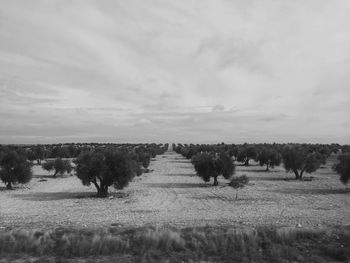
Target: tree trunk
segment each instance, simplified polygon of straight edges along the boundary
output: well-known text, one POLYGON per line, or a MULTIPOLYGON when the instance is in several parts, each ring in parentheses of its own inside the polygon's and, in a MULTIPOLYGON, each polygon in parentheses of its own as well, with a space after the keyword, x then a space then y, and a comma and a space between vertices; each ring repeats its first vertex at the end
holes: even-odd
POLYGON ((269 170, 269 164, 266 165, 266 170, 264 171, 268 172, 269 170))
POLYGON ((239 199, 238 198, 238 190, 236 190, 236 195, 235 200, 239 199))
POLYGON ((248 157, 245 161, 244 166, 249 166, 249 159, 248 157))
POLYGON ((299 179, 302 180, 302 177, 305 170, 305 168, 301 170, 300 174, 299 179))
POLYGON ((218 185, 218 183, 217 176, 215 177, 214 178, 214 184, 212 185, 216 186, 218 185))
POLYGON ((6 189, 11 190, 12 190, 12 183, 10 182, 8 182, 6 186, 6 189))
POLYGON ((300 176, 297 170, 294 170, 294 173, 296 177, 296 180, 299 180, 300 178, 300 176))
POLYGON ((104 187, 102 185, 98 191, 97 196, 100 197, 107 197, 108 195, 108 186, 104 187))

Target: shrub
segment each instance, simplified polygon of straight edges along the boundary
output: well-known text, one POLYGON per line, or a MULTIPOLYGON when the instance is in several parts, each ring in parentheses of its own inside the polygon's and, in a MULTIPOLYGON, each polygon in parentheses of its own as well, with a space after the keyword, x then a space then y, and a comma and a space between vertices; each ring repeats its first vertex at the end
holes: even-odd
POLYGON ((230 186, 236 190, 236 201, 238 198, 238 191, 240 188, 244 188, 247 183, 248 185, 249 179, 246 175, 242 175, 242 176, 232 178, 232 179, 229 184, 229 186, 230 186))

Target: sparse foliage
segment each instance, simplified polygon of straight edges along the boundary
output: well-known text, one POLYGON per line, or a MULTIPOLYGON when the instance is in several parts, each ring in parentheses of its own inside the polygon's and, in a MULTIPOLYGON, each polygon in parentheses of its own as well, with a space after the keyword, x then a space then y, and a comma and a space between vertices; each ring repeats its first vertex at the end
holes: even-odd
POLYGON ((244 175, 237 177, 233 177, 230 182, 229 185, 230 186, 236 190, 236 201, 238 198, 238 190, 245 187, 248 183, 249 182, 249 178, 245 175, 244 175))

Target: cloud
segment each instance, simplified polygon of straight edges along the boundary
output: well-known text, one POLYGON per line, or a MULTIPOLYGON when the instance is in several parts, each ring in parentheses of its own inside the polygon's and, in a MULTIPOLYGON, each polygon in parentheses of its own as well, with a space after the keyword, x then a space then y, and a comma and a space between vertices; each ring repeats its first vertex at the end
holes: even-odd
POLYGON ((230 142, 253 141, 319 141, 350 143, 349 131, 344 123, 350 113, 349 99, 350 45, 350 3, 346 0, 331 2, 324 0, 288 1, 265 1, 251 0, 187 1, 153 0, 145 2, 137 0, 126 1, 68 0, 39 1, 32 2, 3 0, 0 12, 0 96, 0 142, 60 141, 73 140, 82 141, 92 139, 122 141, 187 141, 206 142, 225 141, 230 142))

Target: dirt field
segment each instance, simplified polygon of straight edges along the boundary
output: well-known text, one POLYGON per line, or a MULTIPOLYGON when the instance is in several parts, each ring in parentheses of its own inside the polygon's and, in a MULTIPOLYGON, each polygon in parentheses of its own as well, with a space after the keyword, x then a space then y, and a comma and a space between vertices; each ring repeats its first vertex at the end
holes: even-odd
POLYGON ((136 178, 125 190, 117 191, 110 187, 112 197, 105 199, 94 198, 95 188, 83 186, 77 177, 71 176, 55 179, 45 176, 45 172, 38 167, 34 168, 35 177, 29 184, 12 191, 6 191, 3 186, 0 190, 0 228, 5 229, 22 227, 27 228, 49 228, 62 226, 67 227, 136 226, 148 225, 186 227, 191 226, 259 225, 270 224, 281 226, 320 228, 339 225, 350 225, 350 190, 340 183, 339 178, 331 169, 331 160, 324 167, 313 174, 314 180, 310 182, 301 182, 292 180, 286 181, 286 178, 294 179, 292 174, 286 174, 281 166, 269 172, 264 172, 264 168, 253 164, 249 167, 237 166, 236 175, 246 174, 250 179, 249 185, 239 192, 239 200, 235 201, 235 190, 225 185, 226 181, 221 178, 219 187, 214 187, 209 183, 204 183, 196 176, 192 165, 188 160, 173 152, 169 152, 156 158, 149 167, 155 171, 136 178))

